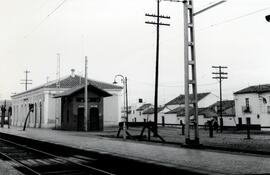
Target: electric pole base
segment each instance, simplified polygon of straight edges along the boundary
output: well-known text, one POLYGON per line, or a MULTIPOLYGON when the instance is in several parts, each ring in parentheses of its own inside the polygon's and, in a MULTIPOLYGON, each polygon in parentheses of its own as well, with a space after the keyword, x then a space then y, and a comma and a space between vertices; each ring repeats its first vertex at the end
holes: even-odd
POLYGON ((204 145, 200 144, 199 139, 200 138, 194 138, 196 139, 192 140, 188 138, 185 139, 185 145, 184 143, 183 147, 194 148, 200 148, 204 145))

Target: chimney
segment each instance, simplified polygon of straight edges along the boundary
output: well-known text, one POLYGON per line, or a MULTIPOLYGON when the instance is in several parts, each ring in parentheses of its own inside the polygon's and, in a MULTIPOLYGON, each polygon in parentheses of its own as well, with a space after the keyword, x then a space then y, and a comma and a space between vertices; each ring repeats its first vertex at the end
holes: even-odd
POLYGON ((75 69, 71 69, 71 77, 73 77, 74 79, 75 75, 75 69))

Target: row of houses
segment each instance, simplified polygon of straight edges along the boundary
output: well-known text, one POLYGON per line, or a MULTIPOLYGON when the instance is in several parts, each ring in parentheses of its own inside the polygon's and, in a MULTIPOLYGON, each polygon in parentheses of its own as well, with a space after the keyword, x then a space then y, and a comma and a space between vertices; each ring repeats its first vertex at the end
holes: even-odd
MULTIPOLYGON (((123 88, 109 83, 88 79, 88 110, 88 114, 87 121, 84 120, 84 77, 78 76, 72 71, 70 75, 63 77, 59 80, 55 80, 21 93, 11 96, 12 110, 11 124, 15 126, 23 126, 27 115, 29 111, 29 104, 34 104, 34 110, 30 115, 27 125, 28 127, 43 128, 59 128, 69 130, 83 130, 86 121, 88 126, 88 130, 102 130, 104 126, 117 125, 121 121, 125 111, 124 109, 121 110, 123 88)), ((222 101, 222 113, 224 126, 233 127, 240 125, 245 125, 247 120, 250 120, 252 125, 265 128, 270 127, 270 85, 259 85, 257 86, 251 86, 240 90, 234 93, 234 99, 222 101)), ((162 106, 158 107, 158 124, 177 125, 185 122, 185 116, 184 95, 179 95, 162 106)), ((209 92, 198 93, 198 105, 199 125, 203 125, 208 121, 214 118, 219 120, 220 106, 219 97, 209 92)), ((150 103, 142 103, 141 98, 139 103, 132 105, 128 107, 129 121, 137 122, 154 121, 154 106, 150 103)), ((194 110, 190 107, 191 121, 193 118, 194 110)), ((189 96, 190 100, 192 100, 192 96, 189 96)))
MULTIPOLYGON (((222 111, 223 125, 226 127, 234 127, 239 126, 246 125, 248 119, 253 127, 258 129, 262 128, 265 129, 270 128, 270 83, 265 85, 250 86, 235 92, 233 100, 226 100, 222 101, 222 111)), ((164 105, 158 108, 158 123, 160 124, 173 125, 180 124, 185 122, 185 108, 184 103, 185 95, 179 95, 179 96, 171 100, 164 105)), ((220 104, 219 97, 209 92, 204 93, 198 93, 198 111, 199 125, 205 125, 210 119, 216 118, 219 124, 220 122, 220 104)), ((135 110, 133 106, 133 112, 129 115, 132 121, 154 121, 154 108, 152 104, 146 103, 147 104, 142 104, 135 110)), ((192 107, 190 107, 190 117, 192 121, 194 118, 194 111, 192 107)), ((189 98, 192 100, 192 94, 189 98)))

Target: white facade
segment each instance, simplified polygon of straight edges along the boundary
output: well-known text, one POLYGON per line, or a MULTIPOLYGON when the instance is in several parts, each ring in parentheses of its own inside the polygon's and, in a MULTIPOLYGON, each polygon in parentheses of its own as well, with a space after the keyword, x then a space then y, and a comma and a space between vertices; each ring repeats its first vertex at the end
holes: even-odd
MULTIPOLYGON (((181 119, 184 124, 184 122, 181 117, 177 117, 177 113, 173 113, 166 114, 166 113, 179 107, 185 107, 185 104, 183 103, 181 104, 179 104, 167 105, 162 111, 158 112, 162 115, 161 116, 164 116, 165 120, 165 124, 180 124, 180 121, 181 119)), ((209 93, 203 98, 198 101, 198 108, 204 108, 209 106, 215 103, 220 99, 215 95, 211 93, 209 93)), ((162 121, 162 117, 161 118, 160 120, 162 121)))
POLYGON ((12 125, 17 126, 23 126, 28 112, 29 112, 29 104, 34 104, 34 112, 30 113, 30 114, 27 125, 30 127, 40 127, 45 128, 52 127, 56 127, 60 126, 61 104, 61 103, 60 99, 56 99, 52 97, 56 94, 63 92, 63 89, 59 90, 60 89, 50 89, 42 88, 34 91, 29 91, 29 92, 13 96, 12 97, 12 125))
POLYGON ((117 125, 121 120, 121 111, 120 107, 123 101, 122 98, 121 91, 117 90, 104 90, 111 94, 114 96, 106 97, 104 99, 104 106, 103 110, 104 118, 104 126, 117 125))
POLYGON ((246 124, 247 117, 248 118, 250 118, 251 122, 251 124, 260 125, 263 127, 270 127, 270 92, 266 93, 259 94, 257 93, 235 94, 234 93, 235 103, 236 120, 237 124, 239 124, 239 120, 242 120, 242 124, 246 124), (250 111, 245 111, 245 110, 247 106, 248 105, 250 109, 250 111), (247 104, 247 100, 248 102, 250 104, 247 104))
MULTIPOLYGON (((30 103, 34 104, 34 112, 30 113, 28 121, 27 126, 31 127, 44 128, 59 128, 61 125, 61 98, 53 98, 55 94, 61 93, 71 88, 47 88, 55 82, 50 83, 52 84, 47 84, 25 92, 12 96, 12 115, 11 119, 12 121, 12 125, 17 126, 23 126, 28 112, 30 103)), ((113 95, 112 96, 104 98, 104 106, 103 110, 104 118, 104 126, 114 125, 118 125, 121 120, 121 112, 120 107, 122 103, 121 96, 122 88, 114 89, 102 89, 113 95)), ((69 81, 73 79, 69 77, 69 81)), ((63 83, 65 80, 63 78, 63 83)), ((78 78, 78 76, 74 78, 78 78)))

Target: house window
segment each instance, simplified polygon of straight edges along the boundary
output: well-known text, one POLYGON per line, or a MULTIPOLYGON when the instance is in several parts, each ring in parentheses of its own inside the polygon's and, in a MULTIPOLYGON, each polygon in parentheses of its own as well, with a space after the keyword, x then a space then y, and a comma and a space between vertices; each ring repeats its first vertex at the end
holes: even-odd
POLYGON ((249 103, 249 98, 246 98, 245 101, 245 106, 242 107, 242 111, 245 113, 251 113, 251 111, 249 103))
POLYGON ((249 98, 246 98, 245 101, 247 109, 248 107, 249 109, 249 98))
POLYGON ((267 106, 267 113, 270 114, 270 106, 267 106))

